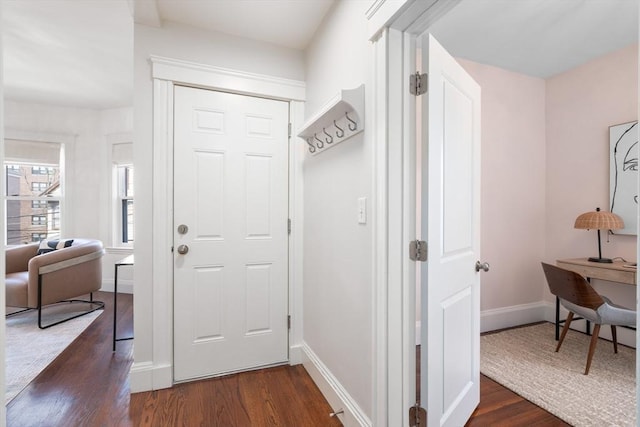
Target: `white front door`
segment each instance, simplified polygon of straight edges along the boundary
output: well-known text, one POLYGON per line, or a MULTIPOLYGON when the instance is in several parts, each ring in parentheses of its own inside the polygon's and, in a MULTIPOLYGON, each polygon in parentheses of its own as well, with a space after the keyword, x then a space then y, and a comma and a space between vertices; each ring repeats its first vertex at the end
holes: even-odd
POLYGON ((289 103, 228 93, 176 86, 174 97, 174 380, 179 381, 282 363, 288 361, 288 110, 289 103))
POLYGON ((428 92, 421 97, 424 128, 422 143, 422 232, 427 235, 428 261, 422 265, 421 341, 423 345, 421 353, 421 381, 421 399, 427 406, 428 426, 463 426, 479 403, 480 274, 474 268, 480 252, 480 87, 429 33, 421 36, 422 48, 422 67, 428 74, 428 92))

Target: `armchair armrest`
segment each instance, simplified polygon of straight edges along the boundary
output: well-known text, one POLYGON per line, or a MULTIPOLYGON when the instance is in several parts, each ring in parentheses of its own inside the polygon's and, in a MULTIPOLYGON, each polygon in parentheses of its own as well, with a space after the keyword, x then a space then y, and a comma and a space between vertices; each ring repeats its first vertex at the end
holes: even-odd
POLYGON ((28 299, 31 307, 39 301, 45 305, 98 290, 101 286, 101 258, 104 253, 102 243, 97 240, 75 239, 74 245, 33 257, 29 262, 28 285, 28 299), (41 280, 42 292, 40 299, 38 295, 38 288, 39 278, 41 280))
POLYGON ((29 261, 36 255, 39 245, 37 242, 32 244, 22 245, 7 247, 5 252, 6 266, 6 274, 20 272, 28 270, 29 261))
POLYGON ((46 274, 57 270, 93 260, 99 258, 103 255, 104 251, 101 244, 97 243, 92 243, 79 245, 57 250, 33 257, 28 262, 29 276, 29 280, 31 280, 33 275, 37 284, 37 274, 46 274))

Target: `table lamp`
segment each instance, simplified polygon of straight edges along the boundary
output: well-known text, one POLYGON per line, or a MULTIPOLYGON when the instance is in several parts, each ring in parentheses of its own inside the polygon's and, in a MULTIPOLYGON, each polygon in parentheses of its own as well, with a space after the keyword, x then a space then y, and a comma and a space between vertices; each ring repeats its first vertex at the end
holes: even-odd
POLYGON ((580 215, 576 218, 574 228, 579 229, 596 229, 598 238, 598 257, 590 257, 588 260, 592 262, 608 263, 612 263, 612 260, 608 258, 602 258, 601 249, 601 241, 600 230, 615 230, 624 228, 624 222, 619 216, 613 213, 601 211, 600 208, 596 208, 596 211, 587 212, 580 215))

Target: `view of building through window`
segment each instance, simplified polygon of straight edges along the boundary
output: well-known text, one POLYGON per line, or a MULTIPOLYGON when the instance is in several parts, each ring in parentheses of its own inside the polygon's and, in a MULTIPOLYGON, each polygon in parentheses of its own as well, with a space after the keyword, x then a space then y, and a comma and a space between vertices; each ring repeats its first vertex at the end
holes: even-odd
POLYGON ((20 164, 5 162, 6 203, 7 245, 22 244, 60 237, 60 203, 61 199, 60 176, 59 166, 30 164, 20 164))
POLYGON ((117 167, 118 179, 118 199, 120 200, 121 214, 120 220, 121 228, 122 243, 133 243, 134 239, 134 203, 133 199, 134 193, 133 188, 133 166, 129 165, 121 165, 117 167))

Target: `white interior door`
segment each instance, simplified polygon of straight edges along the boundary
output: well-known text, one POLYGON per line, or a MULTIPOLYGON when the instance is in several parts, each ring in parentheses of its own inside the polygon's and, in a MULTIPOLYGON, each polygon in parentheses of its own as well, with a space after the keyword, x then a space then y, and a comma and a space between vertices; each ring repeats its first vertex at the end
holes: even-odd
POLYGON ((174 98, 174 379, 179 381, 281 363, 288 360, 288 121, 288 103, 234 94, 176 86, 174 98))
POLYGON ((474 267, 479 258, 480 240, 480 87, 429 33, 421 37, 422 49, 422 67, 428 74, 428 91, 421 98, 423 127, 422 148, 422 231, 427 236, 428 260, 421 268, 422 295, 421 312, 422 325, 421 378, 421 401, 427 404, 428 426, 463 426, 479 403, 479 349, 480 319, 479 315, 480 275, 474 267))

